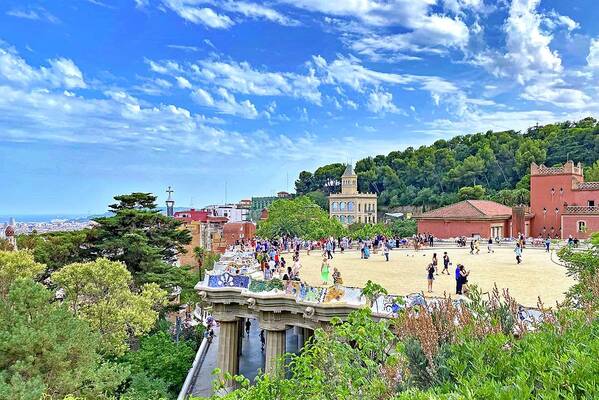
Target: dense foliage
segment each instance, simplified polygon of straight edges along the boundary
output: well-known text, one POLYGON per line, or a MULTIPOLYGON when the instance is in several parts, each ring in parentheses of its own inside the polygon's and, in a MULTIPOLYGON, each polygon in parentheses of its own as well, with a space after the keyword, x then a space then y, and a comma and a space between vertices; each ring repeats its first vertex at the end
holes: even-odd
POLYGON ((330 236, 338 237, 344 233, 344 229, 339 221, 329 217, 326 212, 307 196, 301 196, 294 199, 280 199, 273 202, 268 211, 268 219, 259 222, 256 233, 259 237, 272 239, 281 237, 286 235, 293 237, 295 236, 311 240, 318 240, 330 236))
MULTIPOLYGON (((479 133, 471 135, 457 136, 449 140, 439 140, 429 146, 422 146, 416 149, 410 147, 403 151, 394 151, 386 155, 365 158, 356 163, 355 171, 358 175, 359 189, 363 192, 373 192, 379 194, 379 208, 383 209, 409 205, 416 205, 430 208, 449 204, 465 198, 489 198, 508 205, 528 202, 528 173, 531 162, 553 165, 564 162, 570 159, 588 166, 596 162, 599 151, 599 124, 594 118, 586 118, 577 122, 565 122, 530 128, 524 133, 512 131, 479 133), (460 192, 465 187, 472 188, 460 192)), ((319 168, 313 173, 303 170, 295 184, 298 195, 308 195, 318 203, 322 195, 339 189, 341 176, 344 170, 343 164, 331 164, 319 168)), ((595 165, 587 174, 587 178, 599 180, 599 165, 595 165)))

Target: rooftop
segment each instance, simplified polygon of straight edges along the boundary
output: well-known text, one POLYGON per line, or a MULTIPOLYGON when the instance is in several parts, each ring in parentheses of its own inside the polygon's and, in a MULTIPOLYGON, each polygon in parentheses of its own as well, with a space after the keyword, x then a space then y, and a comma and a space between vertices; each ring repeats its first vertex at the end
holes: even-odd
POLYGON ((504 205, 493 201, 485 200, 467 200, 450 205, 426 212, 414 218, 422 219, 433 218, 479 219, 500 218, 507 218, 511 217, 512 209, 504 205))

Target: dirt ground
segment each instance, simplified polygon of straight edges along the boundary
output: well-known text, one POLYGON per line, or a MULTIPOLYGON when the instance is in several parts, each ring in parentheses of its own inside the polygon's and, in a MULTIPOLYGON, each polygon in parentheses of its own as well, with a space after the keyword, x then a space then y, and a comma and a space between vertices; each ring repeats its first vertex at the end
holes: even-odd
MULTIPOLYGON (((390 261, 386 262, 382 253, 374 254, 367 260, 360 259, 359 251, 346 251, 345 254, 336 253, 330 263, 332 272, 334 267, 339 268, 345 285, 363 287, 368 280, 381 284, 392 294, 407 294, 424 291, 427 296, 443 296, 445 291, 455 297, 455 286, 454 271, 457 264, 461 263, 470 271, 469 284, 475 284, 485 291, 492 290, 495 283, 499 289, 508 288, 511 295, 521 304, 536 307, 538 295, 546 306, 554 306, 555 302, 563 300, 564 294, 574 281, 565 274, 565 268, 552 262, 549 254, 540 249, 525 249, 523 255, 523 263, 517 266, 513 248, 496 248, 494 253, 488 254, 486 247, 482 247, 479 255, 469 255, 469 248, 437 249, 421 250, 417 253, 412 250, 391 250, 390 261), (430 261, 435 251, 439 260, 439 275, 435 277, 432 294, 427 294, 426 267, 430 261), (450 269, 451 275, 441 275, 443 251, 447 251, 453 265, 450 269)), ((302 251, 300 258, 302 264, 301 279, 313 285, 320 285, 320 267, 322 260, 322 252, 314 251, 308 256, 302 251)))

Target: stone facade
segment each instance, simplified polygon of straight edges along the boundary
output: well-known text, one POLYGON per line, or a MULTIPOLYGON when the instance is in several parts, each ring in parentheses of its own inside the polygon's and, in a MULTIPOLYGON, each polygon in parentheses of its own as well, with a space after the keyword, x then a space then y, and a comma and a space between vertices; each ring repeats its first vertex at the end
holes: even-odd
POLYGON ((329 195, 329 211, 331 218, 335 218, 345 225, 349 225, 353 223, 377 223, 377 195, 372 193, 358 193, 358 177, 354 172, 351 164, 348 164, 346 169, 341 178, 341 193, 329 195))

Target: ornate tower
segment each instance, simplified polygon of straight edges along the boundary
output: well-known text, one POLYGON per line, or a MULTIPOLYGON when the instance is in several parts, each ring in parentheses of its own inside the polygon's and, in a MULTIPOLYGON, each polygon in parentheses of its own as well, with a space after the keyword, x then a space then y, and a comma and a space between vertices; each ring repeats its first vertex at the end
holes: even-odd
POLYGON ((168 186, 168 188, 166 192, 168 193, 168 197, 166 201, 167 212, 167 216, 172 217, 174 216, 174 206, 175 202, 172 198, 172 193, 174 192, 171 187, 172 186, 168 186))
POLYGON ((15 223, 13 218, 11 218, 8 225, 4 231, 6 239, 11 246, 14 251, 18 251, 15 233, 15 223))
POLYGON ((341 183, 341 194, 358 194, 357 180, 357 176, 353 170, 352 164, 348 164, 341 178, 342 182, 341 183))

